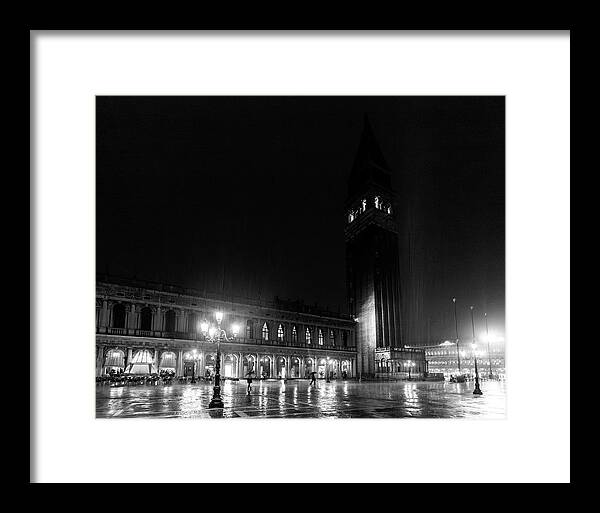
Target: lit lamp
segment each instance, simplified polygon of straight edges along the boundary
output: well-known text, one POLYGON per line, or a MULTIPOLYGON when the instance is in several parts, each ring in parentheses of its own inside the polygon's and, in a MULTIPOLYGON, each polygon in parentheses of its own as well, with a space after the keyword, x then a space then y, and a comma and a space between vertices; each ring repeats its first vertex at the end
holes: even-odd
POLYGON ((478 395, 482 395, 482 392, 480 388, 478 372, 476 351, 475 334, 474 326, 473 311, 474 307, 472 306, 470 307, 471 311, 472 325, 473 341, 472 346, 474 359, 475 375, 475 386, 473 394, 478 395))
MULTIPOLYGON (((223 319, 223 313, 220 311, 216 311, 215 316, 217 323, 217 327, 211 326, 205 320, 200 326, 206 340, 217 343, 217 349, 215 367, 215 381, 213 389, 213 396, 209 404, 209 408, 222 408, 224 407, 221 395, 221 390, 220 383, 221 379, 220 374, 220 357, 221 359, 220 346, 221 338, 223 338, 227 341, 229 341, 225 330, 221 328, 221 323, 223 319)), ((239 330, 239 326, 235 325, 231 328, 235 337, 239 330)))

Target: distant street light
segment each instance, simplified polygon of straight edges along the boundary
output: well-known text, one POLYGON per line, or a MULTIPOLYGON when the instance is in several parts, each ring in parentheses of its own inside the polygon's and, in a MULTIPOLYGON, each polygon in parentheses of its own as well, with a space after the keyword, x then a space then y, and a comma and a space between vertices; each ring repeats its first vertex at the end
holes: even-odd
POLYGON ((475 335, 474 324, 473 311, 474 307, 472 306, 470 307, 471 311, 473 339, 472 347, 474 359, 475 373, 475 388, 472 394, 478 395, 482 395, 482 392, 480 388, 478 372, 477 361, 475 335))
POLYGON ((490 348, 490 339, 489 335, 488 324, 487 313, 484 313, 486 329, 486 336, 488 349, 489 369, 489 379, 493 379, 492 364, 490 348))
POLYGON ((453 297, 454 309, 455 330, 455 334, 456 338, 455 339, 457 355, 458 371, 459 376, 460 374, 461 369, 460 362, 459 339, 458 332, 457 318, 456 303, 456 297, 453 297))

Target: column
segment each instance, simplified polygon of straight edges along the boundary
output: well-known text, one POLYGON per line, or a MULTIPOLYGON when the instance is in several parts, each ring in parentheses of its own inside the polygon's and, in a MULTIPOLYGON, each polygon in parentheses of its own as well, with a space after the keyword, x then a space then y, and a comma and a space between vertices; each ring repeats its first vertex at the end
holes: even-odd
POLYGON ((135 304, 131 304, 133 305, 130 305, 130 312, 128 321, 129 321, 126 325, 127 328, 132 330, 137 329, 138 325, 139 310, 135 304))
POLYGON ((288 355, 286 358, 286 362, 285 366, 286 372, 285 377, 288 378, 290 377, 290 367, 291 369, 290 362, 290 358, 288 355))
POLYGON ((96 368, 96 376, 101 376, 102 374, 102 369, 104 362, 104 350, 103 346, 97 346, 96 368))
POLYGON ((125 370, 127 370, 132 361, 133 356, 133 352, 132 348, 128 347, 127 350, 127 355, 125 365, 125 370))
POLYGON ((175 331, 181 332, 185 332, 186 330, 186 312, 181 310, 177 310, 176 313, 176 324, 175 331))
POLYGON ((102 306, 100 318, 100 326, 103 327, 107 327, 108 325, 109 316, 108 305, 108 301, 106 300, 102 300, 102 306))
POLYGON ((159 306, 154 313, 153 318, 153 330, 156 331, 162 331, 163 323, 163 316, 162 307, 159 306))
POLYGON ((154 363, 155 373, 157 373, 158 374, 160 370, 160 353, 158 348, 155 348, 154 353, 154 363))
POLYGON ((183 350, 178 350, 177 357, 177 366, 176 371, 177 377, 179 377, 183 375, 183 350))

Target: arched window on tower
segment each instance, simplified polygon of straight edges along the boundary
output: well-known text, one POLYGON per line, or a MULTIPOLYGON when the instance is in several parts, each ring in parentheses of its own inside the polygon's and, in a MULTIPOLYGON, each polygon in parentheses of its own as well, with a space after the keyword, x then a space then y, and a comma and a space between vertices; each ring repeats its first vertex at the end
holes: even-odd
POLYGON ((269 340, 269 331, 268 326, 266 322, 264 322, 262 329, 262 339, 265 340, 269 340))
POLYGON ((292 342, 296 343, 298 341, 297 330, 295 324, 292 328, 292 342))
POLYGON ((324 340, 323 334, 321 329, 319 327, 318 334, 318 344, 323 346, 324 340))
POLYGON ((312 334, 310 328, 307 327, 305 331, 305 335, 306 341, 307 344, 311 344, 312 336, 312 334))
POLYGON ((284 339, 284 329, 282 325, 283 324, 279 324, 277 332, 277 338, 279 341, 283 341, 284 339))

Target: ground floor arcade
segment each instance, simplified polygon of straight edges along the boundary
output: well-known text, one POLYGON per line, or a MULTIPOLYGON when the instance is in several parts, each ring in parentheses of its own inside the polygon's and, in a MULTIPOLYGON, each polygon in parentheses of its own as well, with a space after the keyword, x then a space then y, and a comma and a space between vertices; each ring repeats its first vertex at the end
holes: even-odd
MULTIPOLYGON (((308 377, 315 371, 318 378, 356 377, 356 354, 351 351, 330 351, 326 350, 271 346, 267 347, 225 343, 220 348, 220 362, 221 376, 227 378, 245 378, 251 371, 253 377, 294 379, 308 377)), ((167 371, 178 377, 197 376, 213 376, 215 371, 217 354, 215 343, 178 344, 170 340, 158 345, 152 340, 143 342, 125 337, 98 337, 96 348, 96 375, 101 376, 115 371, 130 374, 159 374, 167 371)))

